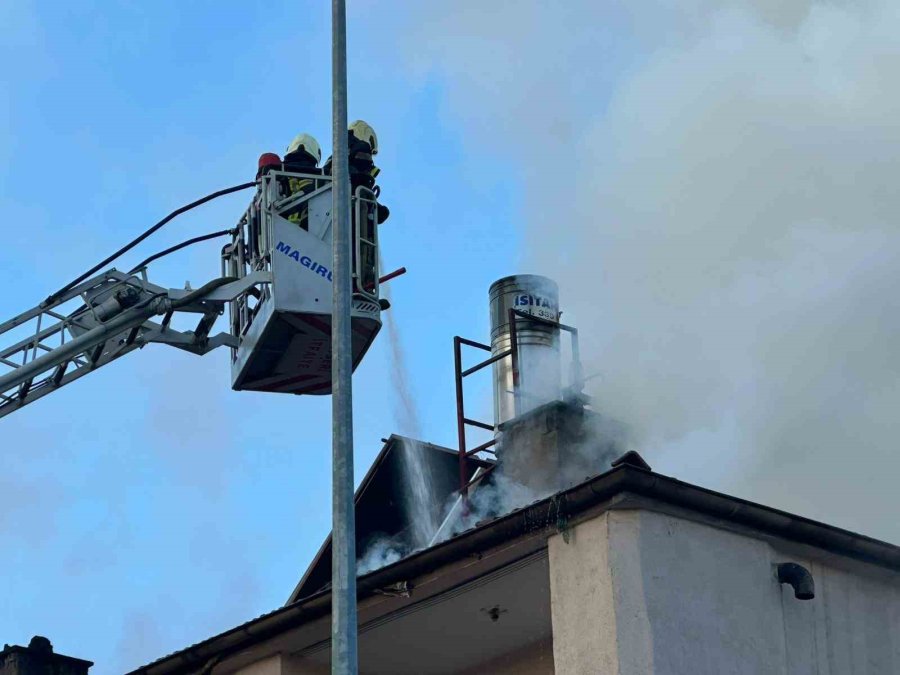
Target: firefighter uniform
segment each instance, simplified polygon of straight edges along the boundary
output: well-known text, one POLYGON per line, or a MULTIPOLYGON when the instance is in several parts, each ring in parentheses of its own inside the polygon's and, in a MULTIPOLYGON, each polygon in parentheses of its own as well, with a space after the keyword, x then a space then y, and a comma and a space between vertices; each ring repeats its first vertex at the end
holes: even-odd
MULTIPOLYGON (((362 120, 357 120, 350 125, 348 131, 348 160, 351 185, 351 190, 354 194, 357 187, 362 186, 374 191, 377 196, 380 191, 376 183, 376 178, 381 171, 375 164, 373 158, 378 152, 378 144, 377 137, 373 128, 362 120)), ((379 203, 377 222, 382 223, 389 217, 389 208, 379 203)), ((329 157, 323 168, 325 175, 332 175, 332 157, 329 157)))
MULTIPOLYGON (((283 166, 284 171, 298 173, 317 175, 322 175, 322 170, 316 167, 321 159, 321 149, 315 139, 311 135, 303 133, 297 136, 288 147, 284 157, 283 166)), ((293 196, 306 194, 316 189, 316 182, 314 178, 289 177, 283 186, 283 190, 286 195, 293 196)), ((308 229, 308 203, 304 202, 290 210, 282 215, 299 226, 303 229, 308 229)))

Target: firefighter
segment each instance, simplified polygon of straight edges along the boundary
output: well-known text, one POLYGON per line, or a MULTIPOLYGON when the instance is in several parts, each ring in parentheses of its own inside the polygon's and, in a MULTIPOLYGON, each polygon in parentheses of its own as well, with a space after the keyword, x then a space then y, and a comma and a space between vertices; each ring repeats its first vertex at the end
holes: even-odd
MULTIPOLYGON (((373 128, 363 120, 357 120, 348 127, 348 149, 349 169, 351 184, 351 190, 354 194, 357 187, 362 186, 372 190, 378 196, 380 190, 375 181, 381 170, 374 164, 373 156, 378 154, 378 143, 377 136, 373 128)), ((378 208, 378 224, 383 222, 389 217, 389 208, 379 203, 378 208)), ((332 169, 332 159, 330 156, 322 169, 326 175, 331 175, 332 169)))
MULTIPOLYGON (((388 207, 376 202, 377 210, 370 207, 362 208, 364 202, 357 202, 353 212, 353 259, 354 283, 357 291, 363 293, 371 292, 377 286, 377 252, 373 242, 377 241, 376 225, 383 223, 389 216, 388 207), (362 222, 357 222, 357 214, 364 214, 362 222)), ((366 121, 358 120, 348 126, 348 167, 352 194, 356 197, 358 188, 365 188, 372 191, 377 199, 381 189, 376 184, 376 178, 380 172, 373 159, 378 152, 378 140, 374 130, 366 121)), ((326 175, 332 175, 332 157, 328 158, 323 170, 326 175)), ((389 303, 383 299, 378 301, 383 310, 388 307, 389 303)))
MULTIPOLYGON (((250 248, 251 255, 255 256, 259 254, 260 248, 260 225, 259 212, 261 199, 259 190, 257 191, 250 210, 248 244, 250 248)), ((267 152, 260 155, 258 159, 258 168, 256 174, 256 181, 260 182, 263 177, 270 172, 280 170, 282 166, 282 161, 280 156, 274 153, 267 152)))
MULTIPOLYGON (((317 175, 322 175, 322 169, 317 168, 321 158, 321 149, 315 138, 311 134, 301 133, 296 136, 287 148, 283 163, 283 170, 288 172, 317 175)), ((316 182, 314 178, 291 177, 286 181, 285 190, 286 195, 294 196, 300 194, 306 194, 316 189, 316 182)), ((308 229, 308 203, 305 202, 282 214, 289 220, 297 224, 303 229, 308 229)))
POLYGON ((282 160, 277 154, 267 152, 259 156, 258 163, 258 170, 255 178, 258 180, 264 175, 273 170, 279 170, 282 165, 282 160))
MULTIPOLYGON (((373 128, 362 120, 357 120, 350 125, 348 131, 348 149, 351 184, 353 191, 360 185, 373 190, 375 186, 375 178, 380 170, 374 165, 373 156, 378 153, 377 137, 373 128)), ((332 167, 332 157, 329 157, 324 167, 325 175, 331 175, 332 167)))

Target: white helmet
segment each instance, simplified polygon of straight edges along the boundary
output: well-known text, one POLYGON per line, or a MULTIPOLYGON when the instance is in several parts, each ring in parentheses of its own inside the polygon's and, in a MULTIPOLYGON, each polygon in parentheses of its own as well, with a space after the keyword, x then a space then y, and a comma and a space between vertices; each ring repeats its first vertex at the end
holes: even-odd
POLYGON ((378 143, 376 134, 374 130, 369 124, 362 120, 356 120, 349 126, 349 130, 357 139, 365 142, 370 145, 372 155, 376 155, 378 151, 378 143))
POLYGON ((305 133, 301 133, 296 136, 287 148, 286 154, 290 154, 301 149, 311 156, 315 158, 317 163, 321 160, 322 155, 320 145, 312 135, 305 133))

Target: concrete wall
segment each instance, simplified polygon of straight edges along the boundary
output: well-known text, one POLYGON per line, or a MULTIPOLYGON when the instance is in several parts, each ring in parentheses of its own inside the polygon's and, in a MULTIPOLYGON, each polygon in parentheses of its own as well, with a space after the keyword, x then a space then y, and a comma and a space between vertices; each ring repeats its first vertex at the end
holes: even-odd
POLYGON ((458 675, 554 675, 554 657, 551 639, 529 645, 520 650, 482 664, 458 675))
POLYGON ((808 602, 795 601, 789 587, 782 587, 785 634, 791 641, 786 657, 789 675, 835 675, 847 673, 884 674, 900 674, 900 581, 897 577, 865 575, 813 561, 799 559, 815 577, 817 598, 808 602))
MULTIPOLYGON (((488 661, 458 675, 554 675, 554 660, 552 640, 548 639, 525 646, 516 651, 488 661)), ((328 675, 331 668, 310 663, 292 655, 277 654, 250 664, 234 672, 237 675, 328 675)), ((398 639, 398 649, 402 644, 398 639)), ((440 664, 434 663, 438 668, 440 664)))
POLYGON ((900 575, 814 551, 805 559, 777 550, 766 541, 672 516, 643 511, 612 511, 574 528, 568 544, 558 535, 549 541, 554 653, 557 675, 719 674, 752 675, 771 673, 793 675, 900 674, 900 575), (780 586, 774 575, 774 563, 796 561, 810 568, 816 580, 816 598, 810 601, 796 601, 789 586, 780 586))
POLYGON ((557 675, 572 675, 584 673, 615 674, 619 673, 616 643, 616 622, 609 552, 608 514, 578 525, 570 535, 570 544, 565 544, 559 536, 551 537, 549 544, 549 559, 554 660, 557 675))
POLYGON ((320 666, 306 662, 293 655, 279 653, 274 655, 254 662, 232 672, 236 675, 327 675, 331 670, 326 666, 320 666))
POLYGON ((235 672, 239 675, 286 675, 285 670, 285 661, 281 654, 276 654, 248 665, 235 672))

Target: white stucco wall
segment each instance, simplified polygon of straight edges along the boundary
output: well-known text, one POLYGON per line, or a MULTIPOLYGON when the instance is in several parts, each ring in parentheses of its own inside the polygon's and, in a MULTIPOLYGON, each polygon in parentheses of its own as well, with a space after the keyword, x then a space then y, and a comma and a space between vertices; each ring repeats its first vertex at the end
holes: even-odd
POLYGON ((878 568, 814 552, 803 558, 778 550, 762 539, 659 513, 635 510, 610 512, 574 528, 568 544, 558 534, 549 541, 554 645, 557 675, 721 674, 754 675, 773 673, 789 675, 900 674, 900 577, 878 568), (795 600, 791 587, 779 585, 774 575, 775 563, 795 561, 810 569, 816 581, 816 598, 810 601, 795 600))
POLYGON ((587 673, 617 674, 619 665, 616 644, 616 624, 611 567, 608 557, 609 549, 608 513, 579 525, 570 534, 570 543, 566 544, 560 536, 552 537, 549 543, 549 561, 554 658, 556 675, 573 675, 587 673))
POLYGON ((796 560, 811 570, 815 579, 817 598, 808 602, 795 601, 789 587, 782 587, 785 634, 791 641, 787 654, 788 673, 792 675, 885 674, 900 674, 900 581, 896 575, 863 574, 808 560, 796 560))

